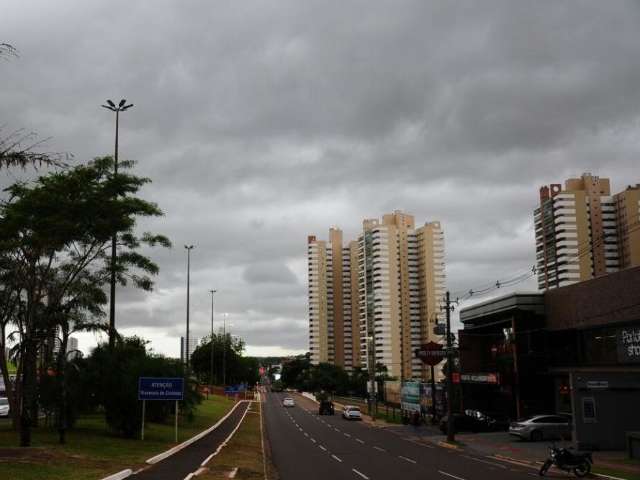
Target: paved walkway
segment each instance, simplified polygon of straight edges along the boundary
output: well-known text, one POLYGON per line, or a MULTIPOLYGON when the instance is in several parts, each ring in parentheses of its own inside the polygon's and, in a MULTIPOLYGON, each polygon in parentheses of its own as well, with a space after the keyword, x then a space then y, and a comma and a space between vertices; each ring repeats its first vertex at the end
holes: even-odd
POLYGON ((203 461, 207 459, 229 436, 239 423, 251 404, 251 401, 241 401, 232 413, 215 429, 205 436, 179 451, 163 460, 143 470, 131 477, 135 480, 182 480, 186 477, 200 468, 203 461))

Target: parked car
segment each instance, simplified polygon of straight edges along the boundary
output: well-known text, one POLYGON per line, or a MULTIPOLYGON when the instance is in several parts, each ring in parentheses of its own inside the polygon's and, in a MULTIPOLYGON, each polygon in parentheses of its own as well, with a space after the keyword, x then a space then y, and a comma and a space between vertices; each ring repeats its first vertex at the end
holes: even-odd
POLYGON ((289 397, 285 397, 283 401, 283 406, 286 407, 293 407, 295 406, 295 402, 293 398, 289 397))
MULTIPOLYGON (((467 410, 462 414, 454 414, 453 418, 454 424, 454 431, 459 432, 463 431, 472 432, 506 431, 509 427, 509 420, 505 415, 497 413, 488 413, 477 410, 467 410)), ((440 421, 439 427, 443 435, 447 433, 448 416, 444 416, 440 421)))
POLYGON ((343 418, 347 419, 348 420, 362 420, 362 415, 359 407, 355 406, 350 406, 348 405, 343 408, 343 412, 342 414, 343 418))
POLYGON ((8 398, 4 397, 0 397, 0 417, 8 417, 9 415, 9 408, 10 410, 8 398))
POLYGON ((511 423, 509 430, 510 434, 524 440, 537 441, 548 439, 570 439, 572 434, 572 421, 571 417, 565 414, 559 414, 555 415, 537 415, 521 421, 511 423))

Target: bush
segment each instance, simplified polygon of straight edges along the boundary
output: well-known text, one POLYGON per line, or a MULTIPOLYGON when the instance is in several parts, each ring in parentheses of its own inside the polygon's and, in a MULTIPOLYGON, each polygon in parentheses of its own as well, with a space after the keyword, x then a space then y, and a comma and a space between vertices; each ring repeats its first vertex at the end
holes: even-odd
MULTIPOLYGON (((142 405, 138 398, 138 377, 184 377, 184 368, 180 361, 149 353, 146 347, 147 342, 137 337, 130 337, 116 343, 113 352, 109 351, 108 345, 104 344, 97 347, 86 360, 84 376, 84 405, 104 405, 107 423, 111 429, 128 438, 132 438, 140 431, 142 419, 141 411, 142 405)), ((174 411, 174 402, 155 401, 146 403, 146 419, 158 422, 165 422, 174 411)), ((179 403, 181 412, 191 419, 197 404, 203 399, 197 390, 197 384, 191 380, 185 383, 185 400, 179 403)))

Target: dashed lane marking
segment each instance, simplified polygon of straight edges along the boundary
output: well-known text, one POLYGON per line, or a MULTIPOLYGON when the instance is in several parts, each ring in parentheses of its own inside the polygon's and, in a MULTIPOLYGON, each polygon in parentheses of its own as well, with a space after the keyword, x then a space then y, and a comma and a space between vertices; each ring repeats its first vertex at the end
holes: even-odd
POLYGON ((314 438, 310 438, 310 439, 313 443, 317 443, 315 439, 314 438))
POLYGON ((366 480, 369 480, 369 476, 368 478, 366 475, 354 468, 354 469, 351 470, 362 478, 366 480))
POLYGON ((356 439, 356 441, 362 444, 366 444, 365 443, 364 441, 360 439, 356 439))
POLYGON ((342 463, 342 459, 341 459, 335 455, 331 455, 333 459, 341 463, 342 463))
POLYGON ((327 451, 326 447, 322 446, 324 445, 319 445, 319 449, 320 447, 323 451, 327 451))
POLYGON ((401 456, 399 456, 399 458, 404 460, 413 464, 414 464, 418 463, 414 460, 407 457, 401 456))
POLYGON ((386 452, 386 450, 380 447, 376 446, 372 447, 377 450, 382 452, 386 452))
POLYGON ((439 473, 446 476, 459 480, 465 480, 464 478, 460 477, 457 476, 443 471, 438 470, 439 473))
POLYGON ((344 435, 346 437, 351 438, 351 435, 345 432, 344 435))

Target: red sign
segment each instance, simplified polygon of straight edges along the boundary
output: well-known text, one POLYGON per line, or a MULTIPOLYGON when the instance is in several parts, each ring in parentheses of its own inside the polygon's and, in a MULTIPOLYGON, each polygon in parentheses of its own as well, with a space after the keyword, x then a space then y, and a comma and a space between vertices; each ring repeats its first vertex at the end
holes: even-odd
POLYGON ((415 351, 415 356, 423 361, 426 365, 434 366, 441 362, 446 356, 446 353, 443 349, 443 345, 436 343, 431 341, 423 345, 415 351))

